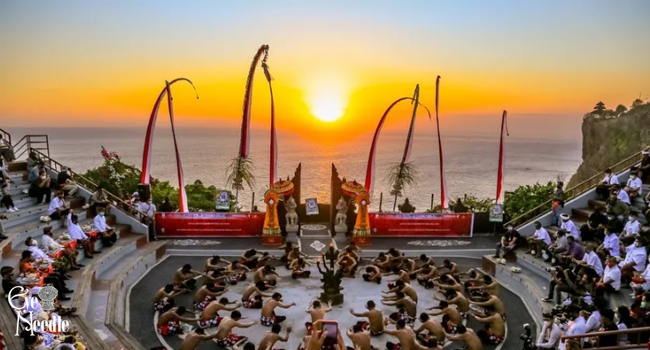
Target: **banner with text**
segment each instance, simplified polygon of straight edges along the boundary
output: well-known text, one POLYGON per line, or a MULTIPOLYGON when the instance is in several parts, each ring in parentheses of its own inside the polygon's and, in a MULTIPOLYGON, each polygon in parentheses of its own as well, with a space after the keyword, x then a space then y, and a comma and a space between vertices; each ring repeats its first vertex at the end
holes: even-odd
POLYGON ((206 212, 191 212, 187 213, 175 212, 171 213, 157 212, 155 218, 157 235, 162 238, 183 237, 200 237, 205 238, 210 237, 261 236, 264 223, 264 213, 228 213, 206 212))
POLYGON ((369 213, 371 231, 373 236, 420 236, 443 237, 471 237, 473 232, 473 213, 415 213, 411 214, 407 213, 369 213))

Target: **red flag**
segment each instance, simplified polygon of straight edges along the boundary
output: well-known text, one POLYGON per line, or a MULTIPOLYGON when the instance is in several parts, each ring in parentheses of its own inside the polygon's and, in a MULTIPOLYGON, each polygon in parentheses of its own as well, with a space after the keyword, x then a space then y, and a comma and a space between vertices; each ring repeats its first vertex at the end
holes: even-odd
POLYGON ((497 179, 497 183, 496 204, 502 204, 502 199, 503 185, 505 165, 504 164, 505 159, 504 148, 504 130, 507 137, 509 134, 507 128, 507 111, 504 110, 502 115, 501 132, 500 139, 499 158, 497 179))

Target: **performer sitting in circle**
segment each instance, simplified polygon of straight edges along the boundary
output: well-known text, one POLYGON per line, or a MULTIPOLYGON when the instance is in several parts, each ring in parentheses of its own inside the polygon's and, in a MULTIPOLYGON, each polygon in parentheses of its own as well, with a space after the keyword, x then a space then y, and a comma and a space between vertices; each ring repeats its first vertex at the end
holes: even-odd
POLYGON ((286 320, 286 316, 279 316, 275 314, 275 308, 278 307, 286 309, 296 305, 295 301, 289 304, 282 304, 282 295, 277 292, 273 294, 271 299, 267 300, 261 311, 261 316, 260 323, 263 325, 268 327, 273 325, 281 323, 286 320))
POLYGON ((282 329, 281 325, 277 324, 273 325, 271 331, 267 331, 263 337, 257 349, 260 350, 285 350, 283 349, 275 349, 274 347, 275 343, 279 341, 284 342, 288 341, 289 335, 292 331, 292 327, 290 326, 287 327, 285 336, 284 337, 280 335, 281 329, 282 329))
POLYGON ((354 277, 358 265, 357 260, 356 260, 351 256, 346 254, 342 254, 339 258, 337 262, 338 266, 342 269, 343 269, 342 276, 345 277, 354 277))
POLYGON ((398 267, 403 270, 407 271, 410 274, 417 269, 417 264, 415 260, 405 257, 401 257, 400 260, 398 267))
POLYGON ((367 317, 369 321, 359 321, 357 324, 361 326, 364 331, 369 331, 371 335, 376 336, 382 335, 384 332, 384 318, 383 313, 380 309, 376 309, 376 305, 374 301, 369 300, 366 305, 367 311, 360 313, 355 312, 354 309, 350 309, 350 313, 356 317, 367 317))
POLYGON ((386 350, 418 350, 416 343, 416 336, 414 331, 408 326, 404 320, 400 320, 396 322, 396 328, 397 329, 393 330, 386 328, 385 331, 386 334, 394 336, 398 339, 399 343, 386 342, 386 350))
POLYGON ((272 260, 276 260, 277 258, 267 252, 262 252, 262 253, 261 257, 259 257, 257 265, 257 267, 262 267, 264 266, 272 260))
POLYGON ((458 293, 456 290, 450 289, 445 292, 445 299, 440 299, 437 295, 433 298, 438 301, 445 301, 450 304, 456 305, 457 308, 462 317, 466 319, 470 311, 470 302, 462 293, 458 293))
POLYGON ((459 273, 458 269, 457 264, 452 262, 448 259, 443 260, 443 264, 442 268, 446 268, 448 270, 447 274, 452 276, 455 279, 459 279, 458 275, 459 273))
POLYGON ((177 308, 173 307, 167 310, 160 315, 157 322, 156 329, 159 334, 165 336, 173 335, 182 333, 181 321, 186 322, 193 322, 199 320, 195 318, 191 318, 183 317, 186 311, 185 307, 182 306, 177 308))
POLYGON ((258 323, 254 321, 250 323, 241 323, 240 321, 242 317, 240 312, 235 310, 236 311, 232 311, 230 317, 224 317, 221 321, 218 327, 217 334, 215 341, 219 346, 226 347, 230 347, 239 342, 247 339, 247 337, 240 336, 231 332, 235 328, 248 328, 258 323))
MULTIPOLYGON (((331 303, 330 301, 327 308, 322 308, 321 302, 319 300, 315 300, 305 311, 311 316, 311 322, 306 322, 305 324, 307 332, 307 335, 311 335, 313 330, 313 326, 318 320, 323 320, 326 313, 332 310, 331 303)), ((316 329, 319 331, 322 329, 316 329)))
POLYGON ((457 334, 453 335, 447 334, 447 339, 451 341, 457 341, 465 343, 465 349, 470 350, 483 350, 482 344, 480 340, 476 334, 472 329, 467 329, 464 325, 460 324, 457 328, 457 334))
POLYGON ((352 349, 363 350, 378 350, 371 345, 370 331, 363 330, 362 324, 358 323, 351 328, 347 330, 346 334, 353 344, 353 348, 347 347, 348 350, 352 349))
POLYGON ((430 341, 431 337, 437 340, 440 345, 444 344, 446 333, 443 327, 439 322, 434 319, 430 318, 429 314, 422 312, 419 317, 421 324, 419 328, 415 329, 415 331, 418 335, 418 339, 422 342, 426 341, 430 341), (422 334, 426 330, 429 334, 422 334))
POLYGON ((472 298, 471 303, 472 304, 486 308, 484 314, 478 314, 482 317, 486 317, 489 315, 494 315, 495 313, 501 315, 505 320, 506 316, 506 312, 505 307, 503 303, 497 296, 491 295, 486 295, 488 296, 477 298, 472 298))
POLYGON ((253 282, 264 282, 268 286, 276 286, 279 275, 275 272, 275 268, 269 265, 267 265, 257 269, 254 275, 253 282))
POLYGON ((487 344, 491 344, 495 345, 503 342, 505 337, 505 330, 504 319, 498 314, 494 314, 490 316, 484 318, 479 316, 474 312, 470 314, 478 321, 486 324, 484 330, 480 330, 477 334, 483 343, 487 344))
POLYGON ((308 271, 304 271, 306 266, 311 266, 311 264, 306 260, 302 258, 297 258, 299 259, 292 260, 294 261, 290 264, 289 269, 292 270, 292 277, 293 279, 302 278, 308 278, 310 275, 311 271, 307 270, 308 271))
POLYGON ((286 242, 285 244, 280 246, 278 249, 280 249, 284 251, 284 253, 282 257, 280 259, 283 263, 287 263, 289 262, 288 258, 290 253, 293 251, 294 247, 294 246, 292 242, 286 242))
POLYGON ((213 301, 208 304, 200 314, 198 323, 199 327, 204 328, 214 327, 219 326, 220 322, 225 318, 218 315, 219 310, 234 311, 242 305, 235 302, 230 302, 227 298, 223 297, 217 301, 213 301), (227 306, 235 304, 233 306, 227 306))
POLYGON ((191 264, 185 264, 182 268, 178 269, 175 274, 172 282, 176 292, 184 289, 189 290, 193 290, 196 285, 196 280, 193 278, 199 275, 204 276, 206 274, 193 270, 191 264))
POLYGON ((434 279, 434 285, 438 286, 440 290, 446 290, 451 289, 455 290, 460 293, 463 293, 464 287, 464 286, 457 281, 451 276, 446 273, 443 273, 438 280, 434 279))
POLYGON ((270 297, 273 295, 262 292, 274 287, 268 285, 262 281, 258 281, 250 284, 244 292, 241 300, 243 304, 244 308, 255 309, 261 309, 263 306, 263 297, 270 297))
POLYGON ((434 279, 439 277, 439 273, 437 268, 435 265, 425 264, 420 269, 415 271, 416 278, 419 284, 425 287, 425 289, 430 289, 434 287, 434 279))
POLYGON ((214 256, 206 260, 205 270, 208 271, 216 270, 220 268, 219 264, 224 264, 224 266, 231 264, 231 262, 227 260, 223 259, 218 255, 214 255, 214 256))
POLYGON ((382 278, 382 274, 380 270, 377 266, 373 265, 370 265, 365 268, 366 273, 362 275, 363 279, 368 282, 375 282, 380 285, 382 278))
POLYGON ((373 259, 372 263, 383 271, 389 271, 393 269, 391 269, 392 261, 392 257, 388 255, 387 256, 384 252, 380 252, 377 258, 373 259))
POLYGON ((174 302, 173 298, 182 293, 187 292, 184 290, 174 292, 174 284, 167 284, 166 286, 161 288, 155 293, 153 298, 154 304, 154 311, 161 311, 169 305, 174 306, 174 302))
POLYGON ((475 286, 468 288, 473 296, 475 291, 483 291, 486 293, 478 293, 478 295, 486 294, 498 296, 500 289, 499 284, 488 275, 486 273, 483 277, 483 284, 475 286))
POLYGON ((285 266, 288 269, 290 269, 290 266, 293 261, 298 259, 299 258, 307 258, 309 257, 305 254, 301 252, 299 247, 293 247, 292 251, 287 255, 287 260, 285 266))
POLYGON ((240 281, 246 280, 246 273, 251 271, 247 266, 237 261, 233 261, 230 265, 227 266, 225 272, 229 274, 225 280, 226 284, 235 285, 240 281))
POLYGON ((199 343, 209 341, 217 337, 218 333, 215 333, 211 335, 206 335, 203 328, 196 328, 187 334, 179 350, 196 350, 199 343))
POLYGON ((259 261, 258 252, 254 249, 249 249, 251 250, 246 250, 241 256, 239 262, 243 265, 244 265, 250 269, 256 268, 258 265, 258 259, 259 261))
POLYGON ((359 248, 354 240, 352 240, 347 246, 343 248, 343 251, 347 251, 349 250, 353 252, 354 252, 358 257, 362 250, 359 248))
POLYGON ((206 273, 203 277, 203 285, 213 285, 224 290, 227 284, 223 281, 228 278, 229 273, 223 268, 219 268, 206 273))
POLYGON ((449 305, 447 301, 440 301, 438 307, 433 307, 426 309, 428 310, 439 309, 439 312, 429 312, 428 314, 432 316, 437 316, 441 315, 443 316, 441 324, 447 333, 456 333, 458 325, 461 325, 462 320, 462 316, 456 308, 449 305))
POLYGON ((384 276, 391 275, 395 275, 399 276, 395 279, 388 282, 388 288, 391 289, 396 287, 396 283, 397 281, 401 281, 405 283, 410 283, 411 278, 409 273, 406 271, 398 267, 394 267, 392 271, 393 272, 384 273, 384 276))
POLYGON ((203 311, 212 301, 216 300, 216 297, 220 296, 226 293, 225 288, 217 286, 213 284, 209 284, 201 287, 195 294, 193 305, 195 311, 203 311))
POLYGON ((389 319, 396 323, 399 320, 405 320, 409 324, 414 324, 417 314, 417 306, 415 302, 409 298, 401 291, 397 291, 395 294, 395 301, 390 301, 382 300, 382 304, 390 306, 395 306, 399 308, 398 312, 389 315, 389 319))
POLYGON ((381 292, 387 295, 382 296, 383 300, 389 301, 396 300, 396 292, 402 292, 410 298, 416 303, 418 302, 418 297, 416 292, 411 285, 403 282, 404 281, 399 280, 395 283, 395 287, 390 289, 389 291, 383 291, 381 292))

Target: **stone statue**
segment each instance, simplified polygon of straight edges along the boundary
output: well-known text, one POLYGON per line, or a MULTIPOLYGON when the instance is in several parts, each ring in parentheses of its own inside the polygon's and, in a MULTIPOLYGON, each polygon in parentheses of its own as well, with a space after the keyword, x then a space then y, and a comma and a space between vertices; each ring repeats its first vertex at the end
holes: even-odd
POLYGON ((344 198, 341 197, 336 206, 337 213, 335 219, 335 233, 346 233, 348 230, 346 222, 347 218, 347 214, 348 206, 344 198))
POLYGON ((298 232, 299 228, 298 216, 296 212, 297 205, 295 201, 291 195, 285 202, 285 207, 287 211, 286 218, 286 228, 287 232, 298 232))
POLYGON ((326 302, 330 302, 334 305, 339 305, 343 303, 344 297, 340 290, 344 289, 339 285, 341 285, 343 269, 340 267, 335 271, 336 264, 335 263, 339 251, 335 251, 331 245, 330 247, 330 252, 322 254, 324 271, 321 267, 321 259, 317 259, 317 267, 322 276, 321 282, 323 291, 320 296, 321 301, 326 302), (329 268, 327 262, 324 260, 329 260, 329 268))
POLYGON ((407 198, 405 198, 404 203, 399 205, 398 206, 398 210, 403 213, 414 213, 416 209, 412 204, 411 206, 409 199, 407 198))

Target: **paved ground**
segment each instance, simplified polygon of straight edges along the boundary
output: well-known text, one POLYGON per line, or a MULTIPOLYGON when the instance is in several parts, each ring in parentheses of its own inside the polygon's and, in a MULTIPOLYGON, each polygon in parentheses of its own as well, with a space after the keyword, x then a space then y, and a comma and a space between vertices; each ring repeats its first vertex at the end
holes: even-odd
MULTIPOLYGON (((206 257, 191 257, 171 256, 154 268, 133 288, 130 298, 130 331, 146 348, 161 346, 154 328, 154 313, 151 307, 151 297, 157 289, 170 281, 174 270, 188 262, 198 269, 203 267, 206 257)), ((309 320, 305 310, 309 303, 317 297, 320 292, 320 282, 316 278, 297 280, 283 278, 276 289, 283 294, 285 302, 296 302, 298 306, 285 310, 279 310, 278 314, 287 315, 288 319, 285 323, 294 325, 294 331, 288 344, 282 344, 279 348, 295 349, 305 334, 304 322, 309 320)), ((378 302, 381 298, 381 290, 387 290, 384 282, 381 286, 364 282, 359 278, 344 280, 345 303, 340 306, 336 306, 330 316, 338 320, 342 329, 346 329, 356 322, 356 318, 349 314, 349 307, 362 310, 367 300, 372 299, 378 302)), ((518 336, 523 330, 523 323, 533 323, 527 312, 518 312, 526 309, 520 299, 503 287, 501 297, 508 307, 508 338, 502 349, 515 349, 520 347, 518 336)), ((257 344, 267 329, 259 324, 250 329, 237 331, 239 334, 246 335, 257 344)), ((437 305, 432 299, 432 292, 415 285, 421 300, 419 308, 437 305)), ((249 282, 241 282, 238 286, 230 287, 226 297, 237 300, 249 282)), ((464 269, 479 266, 479 259, 453 259, 464 269)), ((242 309, 242 314, 252 320, 259 320, 259 310, 242 309)), ((393 339, 389 336, 373 338, 373 344, 381 349, 385 348, 385 342, 393 339)), ((177 305, 183 305, 191 308, 192 300, 190 294, 177 298, 177 305)), ((177 349, 183 341, 177 337, 167 337, 166 339, 172 348, 177 349)), ((471 319, 467 325, 476 330, 481 329, 483 325, 471 319)), ((202 350, 219 349, 213 342, 202 346, 202 350)), ((386 313, 394 312, 395 308, 386 306, 382 308, 386 313)), ((288 273, 283 267, 277 269, 284 278, 288 273)), ((314 266, 312 273, 319 275, 314 266)))

